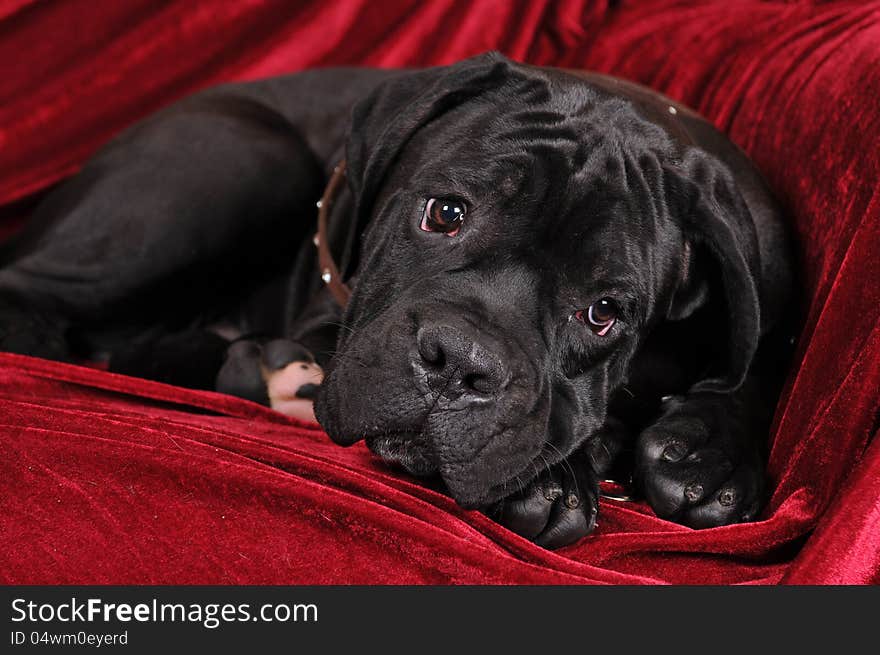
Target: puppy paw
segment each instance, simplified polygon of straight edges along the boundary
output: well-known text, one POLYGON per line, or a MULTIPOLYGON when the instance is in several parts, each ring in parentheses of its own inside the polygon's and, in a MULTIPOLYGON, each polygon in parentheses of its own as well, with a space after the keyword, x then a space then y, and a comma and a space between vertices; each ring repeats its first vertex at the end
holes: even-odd
POLYGON ((495 520, 509 529, 545 548, 554 549, 570 544, 591 533, 595 527, 598 511, 598 486, 596 476, 585 457, 578 454, 546 471, 523 490, 499 502, 490 513, 495 520))
POLYGON ((270 341, 264 348, 262 376, 266 384, 270 406, 277 411, 286 415, 314 422, 316 421, 313 408, 313 403, 319 387, 323 380, 323 370, 314 362, 310 353, 297 344, 284 339, 270 341))
POLYGON ((760 509, 764 481, 762 464, 756 450, 747 437, 737 433, 744 428, 732 413, 719 421, 717 401, 674 400, 669 410, 653 425, 639 436, 636 451, 635 482, 659 517, 695 528, 706 528, 753 520, 760 509))
POLYGON ((286 339, 276 339, 263 343, 246 339, 234 343, 228 348, 226 360, 217 376, 216 390, 266 405, 283 414, 303 420, 314 422, 313 400, 323 379, 323 372, 309 352, 298 344, 286 339))

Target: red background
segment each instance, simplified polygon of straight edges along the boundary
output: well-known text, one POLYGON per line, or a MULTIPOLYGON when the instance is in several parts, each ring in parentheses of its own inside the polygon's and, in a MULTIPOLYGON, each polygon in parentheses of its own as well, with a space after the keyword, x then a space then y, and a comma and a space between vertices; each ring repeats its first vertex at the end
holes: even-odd
POLYGON ((797 356, 773 423, 770 472, 774 494, 760 522, 697 532, 659 520, 642 506, 605 501, 596 534, 558 552, 547 552, 377 464, 362 447, 336 448, 313 426, 300 425, 248 402, 13 355, 0 355, 0 581, 12 583, 497 583, 671 582, 676 583, 864 583, 880 581, 880 440, 876 440, 880 377, 880 2, 634 1, 625 2, 481 1, 209 2, 130 0, 124 2, 0 0, 0 235, 16 229, 42 191, 71 173, 105 140, 131 122, 188 92, 220 81, 249 79, 318 66, 349 64, 385 66, 443 64, 492 48, 531 63, 596 69, 645 83, 700 110, 754 158, 779 196, 797 234, 806 304, 797 356))

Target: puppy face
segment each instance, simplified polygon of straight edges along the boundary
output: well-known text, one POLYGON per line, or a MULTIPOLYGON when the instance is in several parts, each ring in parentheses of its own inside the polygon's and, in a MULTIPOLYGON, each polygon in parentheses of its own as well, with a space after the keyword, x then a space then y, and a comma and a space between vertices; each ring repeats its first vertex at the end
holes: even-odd
MULTIPOLYGON (((375 142, 348 148, 361 210, 368 220, 339 343, 316 404, 317 418, 335 441, 348 444, 363 438, 375 453, 417 475, 439 474, 462 507, 483 507, 503 497, 573 451, 604 423, 609 397, 625 380, 629 363, 651 326, 665 317, 684 273, 685 238, 666 206, 663 161, 676 155, 666 133, 639 117, 627 103, 592 90, 576 79, 506 64, 473 87, 458 79, 434 94, 458 94, 438 110, 436 98, 401 111, 406 136, 385 129, 375 142), (387 164, 380 167, 374 153, 385 148, 387 164), (423 114, 407 121, 406 111, 423 114)), ((370 139, 359 133, 355 123, 351 140, 370 139)))

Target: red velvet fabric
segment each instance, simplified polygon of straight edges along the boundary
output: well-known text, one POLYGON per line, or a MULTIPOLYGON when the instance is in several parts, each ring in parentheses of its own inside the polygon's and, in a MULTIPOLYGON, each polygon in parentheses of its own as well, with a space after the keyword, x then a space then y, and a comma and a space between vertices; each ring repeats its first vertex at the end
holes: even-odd
POLYGON ((76 170, 86 156, 119 129, 183 94, 216 82, 254 78, 318 66, 348 64, 391 66, 447 63, 490 48, 532 63, 596 69, 640 81, 698 108, 752 156, 780 197, 797 235, 805 303, 797 356, 774 420, 770 466, 773 496, 760 522, 695 532, 660 520, 642 505, 604 501, 596 534, 558 552, 547 552, 374 461, 363 446, 334 447, 316 427, 296 423, 249 402, 23 357, 0 355, 0 582, 17 583, 873 583, 880 581, 880 445, 877 440, 880 336, 880 2, 692 2, 665 0, 611 2, 501 1, 188 2, 184 0, 111 2, 0 0, 0 229, 13 230, 43 190, 76 170))

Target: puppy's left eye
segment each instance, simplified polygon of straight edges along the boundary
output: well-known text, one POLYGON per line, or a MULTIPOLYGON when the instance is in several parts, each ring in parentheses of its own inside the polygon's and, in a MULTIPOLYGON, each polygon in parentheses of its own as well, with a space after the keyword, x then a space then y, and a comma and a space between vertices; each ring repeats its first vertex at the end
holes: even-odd
POLYGON ((429 232, 439 232, 451 237, 456 235, 460 229, 467 210, 464 202, 446 198, 430 198, 426 205, 420 225, 421 230, 429 232))
POLYGON ((585 323, 595 333, 600 336, 605 336, 610 330, 616 321, 619 311, 619 307, 614 299, 606 297, 595 302, 586 310, 577 311, 574 316, 579 320, 585 323))

